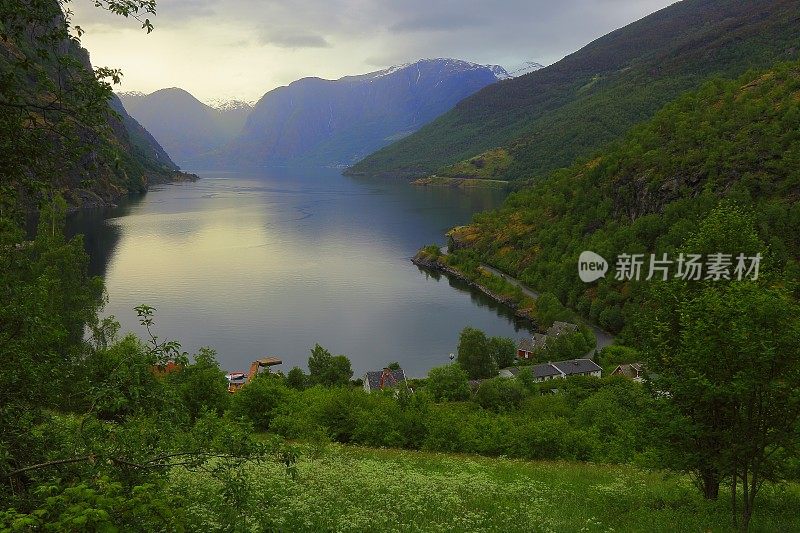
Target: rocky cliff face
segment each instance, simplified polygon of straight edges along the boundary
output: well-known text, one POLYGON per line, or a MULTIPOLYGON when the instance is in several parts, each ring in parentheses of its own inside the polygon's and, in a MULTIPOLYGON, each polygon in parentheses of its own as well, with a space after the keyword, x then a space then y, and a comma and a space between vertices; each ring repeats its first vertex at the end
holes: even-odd
POLYGON ((5 105, 0 123, 4 136, 0 140, 0 167, 3 178, 20 196, 22 204, 29 208, 35 208, 42 190, 55 189, 62 193, 72 207, 104 205, 129 192, 145 190, 150 183, 167 181, 178 177, 178 168, 152 136, 126 112, 119 100, 109 97, 110 90, 96 81, 88 53, 75 39, 70 38, 60 5, 53 1, 23 6, 16 10, 2 10, 5 34, 0 46, 0 89, 5 105))
POLYGON ((242 131, 223 153, 225 159, 259 164, 300 164, 338 166, 349 164, 371 152, 417 130, 452 107, 460 100, 509 75, 502 68, 475 64, 453 59, 429 59, 357 76, 350 76, 335 80, 305 78, 269 92, 256 104, 242 131))

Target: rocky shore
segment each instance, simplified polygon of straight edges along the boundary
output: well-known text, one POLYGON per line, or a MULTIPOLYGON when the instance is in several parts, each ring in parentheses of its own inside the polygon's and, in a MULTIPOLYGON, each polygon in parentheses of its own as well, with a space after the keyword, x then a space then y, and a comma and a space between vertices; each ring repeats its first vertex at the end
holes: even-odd
MULTIPOLYGON (((129 195, 130 191, 120 188, 115 188, 101 195, 94 191, 81 188, 68 191, 65 197, 68 205, 67 212, 73 213, 83 209, 92 209, 116 207, 116 202, 129 195)), ((159 175, 148 178, 146 187, 163 184, 174 183, 194 182, 200 179, 196 174, 180 171, 175 171, 167 175, 159 175)))

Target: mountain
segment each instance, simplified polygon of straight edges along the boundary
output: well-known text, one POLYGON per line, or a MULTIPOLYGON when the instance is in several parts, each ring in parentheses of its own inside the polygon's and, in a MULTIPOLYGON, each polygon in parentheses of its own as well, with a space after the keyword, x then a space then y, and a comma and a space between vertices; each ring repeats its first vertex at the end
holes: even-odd
POLYGON ((59 3, 49 0, 21 10, 4 11, 8 18, 7 34, 0 44, 0 72, 4 81, 0 86, 1 99, 7 104, 0 120, 2 155, 0 161, 3 178, 18 193, 21 205, 33 210, 39 201, 40 189, 30 184, 45 184, 63 195, 71 207, 107 205, 126 193, 144 191, 151 183, 190 178, 178 172, 178 168, 158 143, 125 109, 106 86, 97 82, 88 52, 68 35, 66 22, 59 3))
POLYGON ((216 112, 216 121, 224 135, 226 143, 240 133, 249 115, 252 111, 255 103, 235 99, 231 100, 217 99, 206 104, 216 112))
POLYGON ((546 67, 538 62, 526 61, 525 62, 503 70, 506 73, 504 78, 501 72, 499 78, 503 79, 516 78, 544 68, 546 67))
MULTIPOLYGON (((615 280, 615 259, 621 254, 667 255, 673 260, 705 220, 714 222, 717 208, 729 213, 731 204, 748 218, 769 250, 761 267, 761 275, 779 280, 778 284, 794 287, 800 278, 800 101, 800 62, 791 62, 763 72, 750 72, 735 80, 710 80, 696 92, 685 94, 656 113, 652 119, 633 128, 624 138, 589 160, 580 161, 510 196, 499 210, 478 214, 473 223, 450 232, 457 264, 488 263, 543 291, 548 291, 610 331, 620 331, 627 318, 641 311, 641 307, 625 305, 647 282, 615 280), (578 256, 588 249, 607 259, 610 271, 595 284, 582 283, 577 274, 578 256)), ((715 221, 736 243, 740 227, 715 221)), ((752 250, 714 249, 735 254, 752 250)), ((646 259, 641 279, 648 275, 646 259)))
POLYGON ((242 102, 225 102, 214 108, 201 102, 188 92, 179 88, 166 88, 147 94, 136 92, 123 92, 118 95, 131 115, 144 125, 174 159, 182 163, 191 163, 222 147, 240 131, 251 109, 249 104, 242 102))
POLYGON ((334 165, 350 164, 369 153, 415 131, 450 108, 465 97, 509 75, 502 67, 480 65, 453 59, 427 59, 362 75, 344 77, 337 80, 305 78, 268 92, 256 104, 242 131, 224 151, 227 159, 258 164, 293 164, 334 165))
POLYGON ((523 179, 542 175, 553 169, 570 164, 575 158, 589 154, 622 135, 632 125, 652 117, 659 108, 685 91, 696 88, 708 77, 716 75, 734 77, 750 69, 797 57, 800 49, 800 2, 793 0, 764 0, 749 2, 734 0, 684 0, 598 39, 558 62, 529 74, 489 86, 460 102, 450 111, 413 134, 369 156, 352 167, 349 173, 397 176, 421 176, 475 157, 487 150, 502 148, 508 152, 510 159, 504 178, 523 179))

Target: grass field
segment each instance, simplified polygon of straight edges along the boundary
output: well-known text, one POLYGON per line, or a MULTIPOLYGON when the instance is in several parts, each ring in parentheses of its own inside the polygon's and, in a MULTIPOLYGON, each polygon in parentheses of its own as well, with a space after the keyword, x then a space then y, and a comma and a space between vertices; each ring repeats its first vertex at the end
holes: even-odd
MULTIPOLYGON (((316 455, 304 447, 293 479, 279 463, 248 464, 236 472, 235 494, 211 474, 177 470, 171 475, 174 489, 184 500, 188 529, 226 528, 234 524, 243 530, 326 531, 635 531, 731 531, 727 493, 717 502, 704 502, 688 478, 648 472, 631 467, 562 462, 534 462, 331 445, 316 455)), ((796 484, 765 488, 750 531, 800 531, 800 488, 796 484)))

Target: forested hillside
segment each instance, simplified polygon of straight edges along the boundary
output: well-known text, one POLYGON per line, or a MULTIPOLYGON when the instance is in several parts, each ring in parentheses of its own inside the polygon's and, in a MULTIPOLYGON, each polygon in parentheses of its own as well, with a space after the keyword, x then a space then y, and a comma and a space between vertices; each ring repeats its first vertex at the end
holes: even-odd
MULTIPOLYGON (((620 253, 669 253, 674 257, 706 217, 722 200, 752 217, 760 238, 769 249, 762 275, 776 275, 790 288, 798 281, 800 250, 800 71, 800 64, 793 62, 762 73, 749 73, 734 81, 714 80, 668 105, 646 123, 633 129, 624 139, 596 157, 576 163, 533 186, 511 195, 500 210, 478 214, 472 225, 456 229, 451 234, 462 259, 483 260, 517 276, 532 287, 555 293, 561 300, 615 332, 625 325, 625 304, 637 291, 637 281, 614 281, 614 258, 620 253), (584 284, 577 276, 578 255, 585 250, 594 250, 610 262, 610 272, 596 284, 584 284)), ((634 306, 627 315, 637 314, 634 306)))
POLYGON ((800 3, 790 0, 743 2, 736 0, 684 0, 603 37, 548 67, 524 76, 488 87, 461 102, 452 110, 416 133, 373 154, 351 168, 350 173, 398 176, 416 176, 439 171, 449 165, 474 157, 487 150, 504 147, 512 157, 504 178, 528 179, 569 164, 621 136, 633 125, 651 117, 662 106, 687 90, 698 88, 708 77, 717 74, 735 78, 751 68, 762 68, 778 61, 796 58, 800 49, 800 3))

